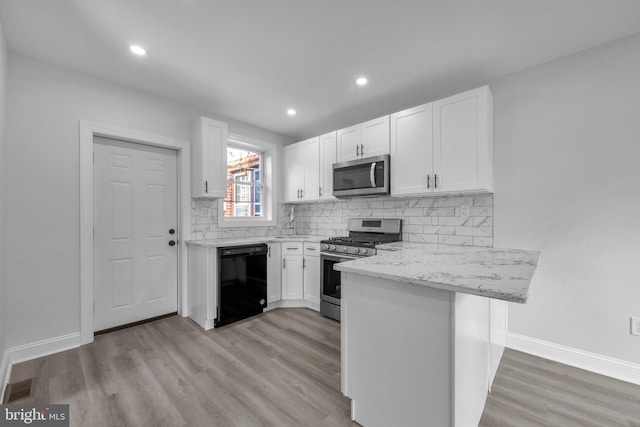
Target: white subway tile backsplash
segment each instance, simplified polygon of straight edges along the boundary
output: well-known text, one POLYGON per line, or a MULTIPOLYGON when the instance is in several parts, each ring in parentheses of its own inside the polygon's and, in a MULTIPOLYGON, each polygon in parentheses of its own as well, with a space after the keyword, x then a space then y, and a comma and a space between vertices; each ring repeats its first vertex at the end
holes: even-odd
POLYGON ((403 233, 403 240, 408 241, 414 242, 431 243, 438 243, 438 236, 436 235, 423 234, 411 233, 403 233))
POLYGON ((487 195, 477 195, 473 197, 473 201, 472 206, 477 207, 493 207, 493 197, 492 193, 487 195))
POLYGON ((475 207, 470 207, 470 216, 475 216, 473 217, 482 216, 493 216, 493 208, 491 207, 477 207, 473 206, 475 207))
POLYGON ((466 246, 473 246, 473 237, 471 236, 444 235, 438 235, 438 243, 442 244, 446 244, 466 246))
POLYGON ((439 220, 439 225, 464 226, 473 226, 473 217, 463 217, 455 216, 453 217, 441 217, 439 220))
POLYGON ((426 234, 435 234, 433 235, 447 234, 451 235, 454 234, 455 228, 456 227, 450 226, 443 226, 437 225, 439 226, 424 226, 423 231, 426 234))
POLYGON ((493 238, 491 237, 482 237, 474 236, 473 239, 473 246, 489 247, 493 247, 493 238))
POLYGON ((450 207, 469 206, 473 206, 473 197, 461 196, 450 196, 446 197, 438 198, 438 207, 450 207))
POLYGON ((415 199, 416 201, 416 207, 429 208, 438 206, 438 202, 437 198, 434 198, 431 197, 427 198, 423 198, 415 199))
POLYGON ((231 237, 302 234, 336 236, 342 236, 348 234, 346 230, 348 219, 352 217, 393 217, 403 219, 403 240, 419 242, 490 247, 493 245, 493 195, 464 195, 420 198, 416 197, 402 198, 378 197, 374 199, 341 199, 333 201, 295 204, 295 224, 288 223, 292 205, 282 204, 278 206, 276 227, 262 227, 221 229, 217 227, 218 202, 214 201, 192 200, 192 239, 217 239, 231 237), (460 217, 460 206, 469 206, 469 217, 460 217))
POLYGON ((493 217, 489 216, 474 216, 473 218, 472 216, 473 222, 473 226, 480 227, 492 227, 493 225, 493 217))

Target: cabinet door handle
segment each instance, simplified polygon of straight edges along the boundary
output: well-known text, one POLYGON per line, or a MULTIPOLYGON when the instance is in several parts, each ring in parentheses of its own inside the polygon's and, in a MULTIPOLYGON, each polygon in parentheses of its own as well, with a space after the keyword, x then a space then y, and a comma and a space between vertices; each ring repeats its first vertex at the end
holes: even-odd
POLYGON ((268 246, 268 256, 270 259, 271 255, 271 246, 268 246))
POLYGON ((300 197, 302 200, 303 196, 303 189, 300 189, 300 197))
POLYGON ((319 196, 322 196, 322 187, 319 187, 319 196))
POLYGON ((427 189, 430 189, 430 174, 428 174, 427 177, 427 189))
POLYGON ((303 268, 306 268, 306 259, 303 259, 303 268))
POLYGON ((283 258, 283 269, 286 269, 286 258, 283 258))
POLYGON ((360 155, 362 156, 364 155, 364 151, 363 144, 360 144, 360 155))
POLYGON ((208 194, 208 181, 205 181, 205 194, 208 194))
POLYGON ((359 147, 357 143, 356 146, 356 156, 358 157, 360 155, 359 151, 359 147))
POLYGON ((437 174, 434 174, 434 188, 437 189, 438 183, 437 178, 437 174))

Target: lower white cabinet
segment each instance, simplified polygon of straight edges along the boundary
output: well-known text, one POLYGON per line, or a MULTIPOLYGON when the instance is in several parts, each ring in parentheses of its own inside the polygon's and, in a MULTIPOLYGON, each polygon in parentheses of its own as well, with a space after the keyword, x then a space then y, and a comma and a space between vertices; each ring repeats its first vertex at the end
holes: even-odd
POLYGON ((319 306, 320 300, 320 258, 319 256, 320 248, 318 243, 312 243, 304 242, 303 269, 303 276, 304 298, 307 301, 319 306))
POLYGON ((268 305, 281 300, 282 296, 282 275, 281 262, 282 258, 281 249, 281 243, 268 243, 267 264, 267 301, 268 305))
POLYGON ((192 245, 188 245, 188 316, 205 330, 213 329, 214 325, 214 321, 216 317, 217 297, 216 289, 217 271, 217 248, 192 245))
POLYGON ((303 246, 302 242, 283 242, 282 245, 282 300, 303 300, 303 257, 302 252, 303 246))

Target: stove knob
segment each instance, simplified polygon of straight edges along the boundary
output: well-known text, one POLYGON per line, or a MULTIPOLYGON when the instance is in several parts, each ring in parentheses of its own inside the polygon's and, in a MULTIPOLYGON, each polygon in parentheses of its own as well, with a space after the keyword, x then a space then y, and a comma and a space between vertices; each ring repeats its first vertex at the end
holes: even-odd
POLYGON ((321 250, 323 251, 328 249, 330 247, 326 244, 321 244, 321 250))
POLYGON ((329 249, 330 251, 334 251, 336 250, 336 246, 335 245, 331 245, 329 249))
POLYGON ((362 250, 362 254, 367 254, 368 252, 369 251, 365 248, 363 249, 362 250))
POLYGON ((358 253, 360 252, 359 248, 354 248, 353 252, 357 254, 358 253))

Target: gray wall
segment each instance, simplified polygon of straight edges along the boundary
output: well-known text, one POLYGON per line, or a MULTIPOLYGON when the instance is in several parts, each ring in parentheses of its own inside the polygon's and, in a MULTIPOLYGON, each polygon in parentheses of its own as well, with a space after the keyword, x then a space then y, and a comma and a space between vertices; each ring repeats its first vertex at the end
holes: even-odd
MULTIPOLYGON (((138 91, 11 53, 9 57, 7 103, 7 157, 12 160, 6 164, 7 247, 12 248, 7 253, 7 314, 12 326, 7 335, 7 346, 11 347, 78 332, 80 328, 79 231, 79 119, 190 141, 191 120, 207 113, 138 91)), ((212 117, 229 122, 229 131, 281 145, 282 138, 272 133, 218 117, 212 117)))
MULTIPOLYGON (((6 287, 6 268, 5 257, 6 259, 5 219, 6 215, 5 184, 6 157, 5 152, 6 143, 5 132, 5 117, 6 85, 7 63, 7 50, 1 23, 0 24, 0 365, 5 353, 6 345, 7 320, 6 313, 7 308, 6 287)), ((1 379, 2 372, 0 372, 1 379)))
POLYGON ((509 332, 631 362, 640 363, 640 338, 629 334, 629 316, 640 314, 640 34, 502 78, 491 83, 495 104, 495 155, 494 246, 541 249, 543 253, 527 305, 510 304, 509 309, 509 332))

